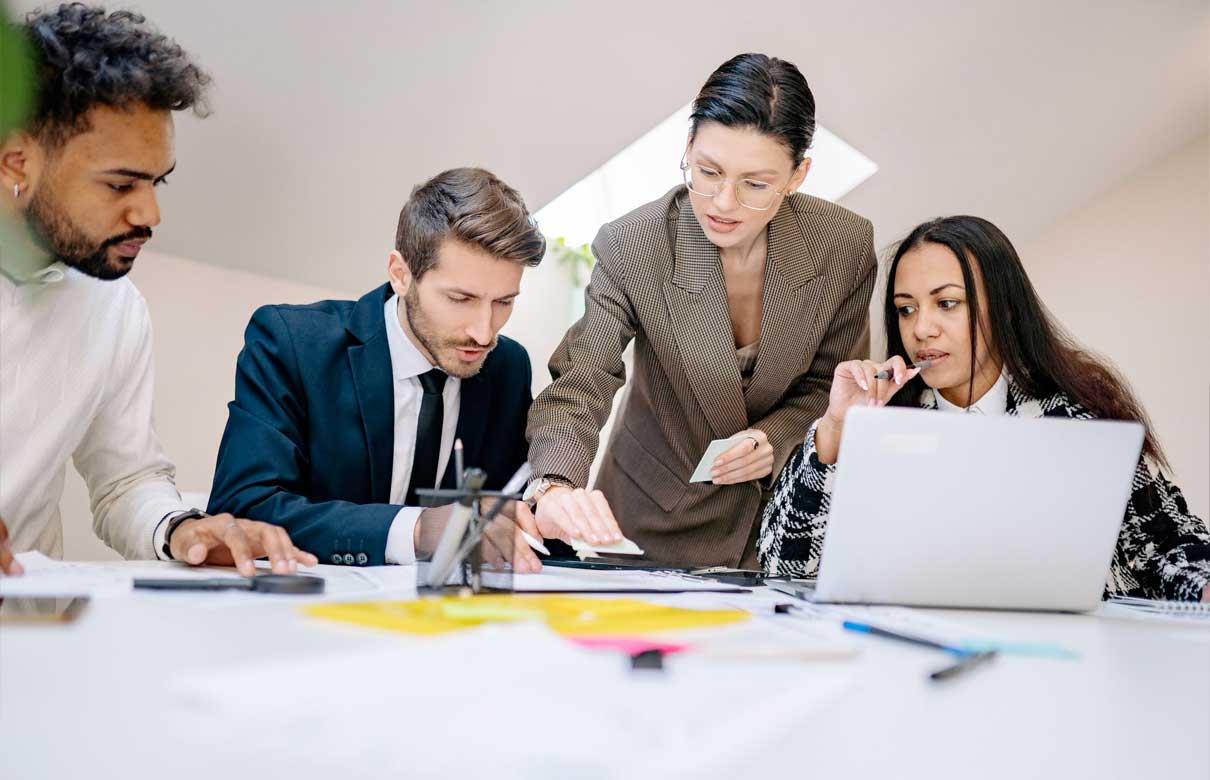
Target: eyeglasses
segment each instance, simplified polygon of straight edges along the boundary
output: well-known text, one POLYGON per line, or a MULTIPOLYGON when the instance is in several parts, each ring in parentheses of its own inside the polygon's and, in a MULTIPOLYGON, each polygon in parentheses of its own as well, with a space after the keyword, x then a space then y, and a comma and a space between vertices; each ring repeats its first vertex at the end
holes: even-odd
MULTIPOLYGON (((730 180, 726 178, 717 170, 701 163, 689 163, 685 158, 680 165, 686 186, 689 191, 702 196, 712 198, 718 195, 730 180)), ((770 209, 778 196, 786 195, 786 188, 778 190, 767 182, 749 179, 741 179, 735 182, 735 197, 740 206, 753 210, 762 211, 770 209)))

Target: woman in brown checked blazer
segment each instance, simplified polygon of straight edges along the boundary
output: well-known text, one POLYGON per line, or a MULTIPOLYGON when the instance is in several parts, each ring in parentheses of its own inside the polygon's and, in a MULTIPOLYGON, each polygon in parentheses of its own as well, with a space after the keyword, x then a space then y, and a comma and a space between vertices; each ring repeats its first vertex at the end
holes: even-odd
POLYGON ((769 486, 811 425, 826 409, 832 372, 838 363, 865 349, 869 305, 876 263, 870 222, 834 204, 796 192, 811 165, 806 155, 814 130, 814 98, 795 65, 759 54, 741 54, 713 72, 695 102, 684 161, 685 185, 605 226, 592 245, 597 260, 586 295, 586 314, 569 330, 549 361, 553 382, 532 404, 527 432, 535 478, 529 489, 541 525, 600 544, 619 540, 622 532, 645 550, 647 559, 670 564, 756 566, 755 539, 769 486), (586 490, 590 467, 616 391, 626 382, 622 351, 635 340, 633 381, 617 420, 594 491, 586 490), (711 483, 689 483, 690 475, 711 440, 736 436, 739 442, 716 460, 711 483))

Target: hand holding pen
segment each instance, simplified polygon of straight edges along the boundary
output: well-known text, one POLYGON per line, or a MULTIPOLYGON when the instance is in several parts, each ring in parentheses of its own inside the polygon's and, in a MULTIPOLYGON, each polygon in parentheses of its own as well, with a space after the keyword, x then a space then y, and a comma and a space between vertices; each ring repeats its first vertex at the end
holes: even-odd
POLYGON ((929 365, 928 360, 909 367, 901 356, 895 356, 881 363, 868 360, 852 360, 839 363, 834 371, 827 410, 816 428, 816 448, 819 459, 824 463, 834 463, 838 454, 839 444, 845 416, 849 408, 857 405, 872 406, 883 406, 912 379, 929 365))
POLYGON ((853 405, 883 406, 903 387, 923 369, 925 365, 908 366, 901 356, 895 356, 881 363, 868 360, 853 360, 838 364, 835 370, 826 415, 838 421, 843 420, 844 413, 853 405))

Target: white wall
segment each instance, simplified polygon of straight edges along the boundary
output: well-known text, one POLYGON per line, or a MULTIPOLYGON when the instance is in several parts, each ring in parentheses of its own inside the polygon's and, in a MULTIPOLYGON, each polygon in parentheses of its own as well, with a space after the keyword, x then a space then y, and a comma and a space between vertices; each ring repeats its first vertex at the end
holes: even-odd
POLYGON ((1210 398, 1210 363, 1208 359, 1210 263, 1210 138, 1207 134, 1159 162, 1133 174, 1091 202, 1056 221, 1031 240, 1016 245, 1041 298, 1079 341, 1110 359, 1121 369, 1150 415, 1192 511, 1207 520, 1210 505, 1210 398))

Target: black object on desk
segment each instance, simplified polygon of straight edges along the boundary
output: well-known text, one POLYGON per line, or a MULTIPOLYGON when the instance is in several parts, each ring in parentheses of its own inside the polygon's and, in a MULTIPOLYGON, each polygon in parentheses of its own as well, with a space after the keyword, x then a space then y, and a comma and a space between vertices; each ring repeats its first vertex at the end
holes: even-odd
POLYGON ((163 590, 198 590, 205 591, 238 590, 267 593, 303 595, 323 593, 325 583, 323 578, 309 575, 291 575, 263 574, 248 578, 174 579, 136 578, 133 583, 136 589, 163 590))
POLYGON ((768 573, 761 570, 749 570, 718 566, 705 568, 693 569, 688 573, 698 576, 728 584, 750 587, 764 584, 768 573))
POLYGON ((659 565, 648 562, 636 562, 628 560, 610 559, 596 557, 586 560, 570 557, 542 557, 543 566, 591 570, 665 572, 690 573, 691 569, 686 567, 667 566, 659 565))
POLYGON ((952 665, 930 673, 930 679, 936 681, 943 681, 949 679, 989 661, 998 654, 995 650, 970 653, 952 665))
POLYGON ((632 670, 662 670, 664 667, 664 652, 659 649, 651 649, 636 653, 631 656, 631 666, 632 670))

